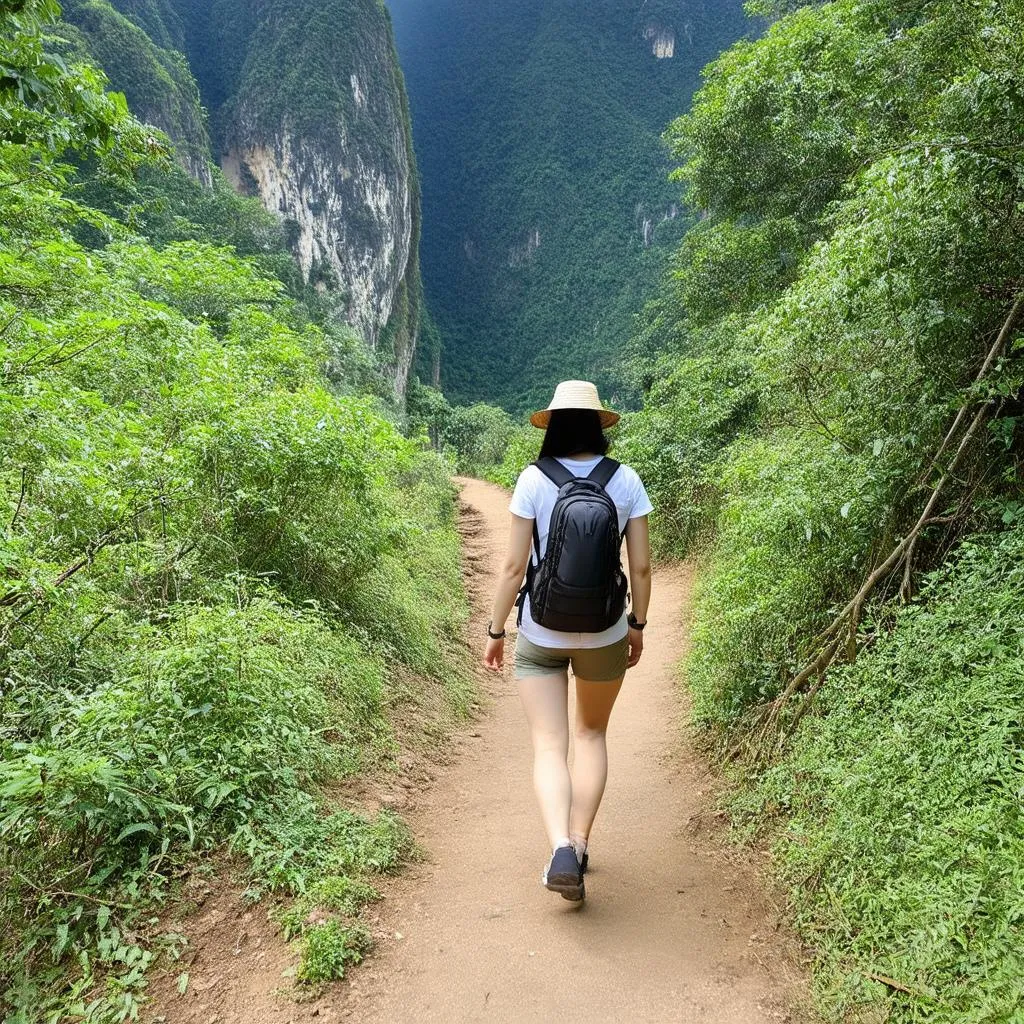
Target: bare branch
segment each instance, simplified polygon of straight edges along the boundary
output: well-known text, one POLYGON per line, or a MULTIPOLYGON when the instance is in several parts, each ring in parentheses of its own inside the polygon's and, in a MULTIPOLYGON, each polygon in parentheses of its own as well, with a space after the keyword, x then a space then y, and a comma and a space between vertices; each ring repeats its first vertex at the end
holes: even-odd
MULTIPOLYGON (((817 676, 777 741, 780 747, 797 727, 824 681, 828 670, 845 645, 848 660, 855 660, 858 650, 858 628, 863 607, 876 588, 902 565, 903 569, 901 592, 906 596, 911 588, 914 555, 922 532, 931 525, 955 521, 961 516, 963 506, 952 515, 936 514, 936 509, 949 482, 955 479, 958 470, 993 410, 999 404, 994 397, 977 404, 971 400, 961 408, 931 461, 923 481, 939 465, 941 457, 952 444, 973 405, 975 413, 961 436, 951 459, 942 471, 914 525, 895 545, 883 561, 868 574, 857 591, 817 639, 815 646, 817 652, 791 679, 779 697, 761 710, 758 748, 764 751, 766 738, 775 727, 784 706, 795 694, 805 689, 812 678, 817 676)), ((976 376, 976 384, 989 374, 1009 340, 1024 311, 1024 292, 1017 296, 1012 309, 976 376)), ((734 747, 729 754, 734 757, 740 748, 734 747)))

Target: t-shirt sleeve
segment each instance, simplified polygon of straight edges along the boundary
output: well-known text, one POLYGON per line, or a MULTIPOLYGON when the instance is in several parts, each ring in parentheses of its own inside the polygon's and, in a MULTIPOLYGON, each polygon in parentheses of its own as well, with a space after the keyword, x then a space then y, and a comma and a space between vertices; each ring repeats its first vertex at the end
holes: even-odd
POLYGON ((635 472, 632 473, 633 479, 633 489, 632 504, 628 518, 632 519, 648 515, 655 509, 639 476, 635 472))
POLYGON ((509 512, 524 519, 536 519, 536 483, 531 467, 527 467, 519 476, 509 505, 509 512))

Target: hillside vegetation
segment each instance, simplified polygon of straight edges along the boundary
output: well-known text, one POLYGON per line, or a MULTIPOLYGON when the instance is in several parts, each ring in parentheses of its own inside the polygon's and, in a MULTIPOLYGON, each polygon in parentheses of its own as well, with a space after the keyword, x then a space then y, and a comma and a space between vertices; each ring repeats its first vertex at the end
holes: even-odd
MULTIPOLYGON (((545 403, 558 380, 580 376, 598 380, 611 399, 622 399, 621 377, 615 370, 635 314, 664 271, 666 257, 683 235, 677 188, 665 181, 670 165, 659 136, 666 123, 688 104, 704 64, 754 24, 743 17, 741 0, 526 0, 513 4, 484 4, 471 0, 389 0, 409 91, 424 198, 423 260, 427 301, 445 344, 438 371, 444 392, 457 403, 492 402, 518 413, 545 403), (644 32, 656 26, 671 32, 677 43, 673 58, 657 59, 644 32)), ((420 374, 429 381, 436 369, 424 348, 420 374)))
POLYGON ((1024 7, 1016 0, 844 0, 815 4, 758 0, 749 7, 776 20, 761 39, 737 44, 710 67, 692 110, 667 131, 691 207, 704 216, 688 233, 633 342, 631 370, 646 393, 645 410, 631 418, 618 452, 638 466, 656 503, 662 551, 701 553, 704 566, 689 674, 697 716, 751 780, 736 801, 740 823, 771 840, 801 929, 816 958, 820 1001, 829 1020, 993 1024, 1024 1019, 1021 927, 1024 658, 1022 639, 1024 300, 1024 7))
POLYGON ((166 132, 173 141, 175 156, 184 168, 201 180, 209 182, 211 154, 209 134, 196 83, 181 52, 183 48, 181 27, 168 4, 121 3, 124 13, 106 0, 68 0, 61 6, 65 22, 60 28, 60 35, 72 44, 74 58, 88 60, 100 66, 126 98, 134 115, 166 132))
POLYGON ((169 135, 177 163, 201 184, 212 187, 222 164, 237 191, 258 198, 284 225, 286 239, 310 288, 306 295, 329 317, 355 325, 379 367, 392 377, 392 392, 402 401, 423 318, 419 257, 420 201, 407 98, 387 10, 380 0, 214 0, 65 0, 58 29, 64 56, 100 67, 115 90, 123 92, 134 115, 169 135))
POLYGON ((218 182, 207 192, 172 167, 167 139, 136 121, 96 71, 53 55, 45 38, 60 12, 53 0, 25 0, 0 12, 0 418, 0 1003, 9 1022, 134 1018, 147 967, 158 953, 179 951, 182 940, 160 926, 161 903, 181 889, 182 879, 218 851, 231 850, 250 877, 248 899, 276 891, 298 898, 280 905, 286 935, 303 935, 300 983, 338 977, 368 946, 357 909, 376 894, 369 877, 396 864, 410 849, 406 830, 393 814, 364 818, 324 798, 323 783, 390 761, 397 750, 389 713, 399 704, 422 699, 456 713, 467 697, 465 674, 452 652, 464 614, 451 486, 446 465, 400 433, 385 406, 364 391, 376 376, 350 330, 323 324, 297 283, 278 223, 218 182), (320 925, 307 925, 313 905, 328 912, 320 925))

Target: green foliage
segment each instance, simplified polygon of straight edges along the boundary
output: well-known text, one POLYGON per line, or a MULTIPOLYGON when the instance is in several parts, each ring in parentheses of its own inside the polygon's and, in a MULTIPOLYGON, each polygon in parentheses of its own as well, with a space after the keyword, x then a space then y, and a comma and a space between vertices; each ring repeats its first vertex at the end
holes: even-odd
POLYGON ((1019 527, 1004 536, 976 536, 962 546, 955 559, 927 582, 920 599, 900 612, 893 631, 854 664, 833 673, 821 694, 822 714, 806 722, 791 752, 766 775, 745 809, 767 817, 785 879, 793 888, 797 924, 819 953, 818 988, 830 1019, 936 1021, 981 1024, 1017 1020, 1021 1012, 1020 888, 1024 848, 1020 796, 1024 775, 1020 759, 1021 709, 1024 688, 1024 532, 1019 527), (911 992, 890 991, 871 975, 895 978, 911 992))
MULTIPOLYGON (((91 60, 104 70, 114 88, 123 93, 135 115, 165 131, 174 143, 176 154, 184 166, 204 176, 211 158, 209 138, 197 86, 183 56, 165 43, 160 45, 149 35, 163 24, 156 12, 140 12, 147 31, 105 0, 63 0, 63 13, 69 24, 61 29, 81 58, 91 60)), ((166 40, 167 30, 156 33, 166 40)))
POLYGON ((624 418, 616 457, 641 468, 645 485, 658 512, 652 539, 661 554, 671 555, 694 548, 709 532, 709 521, 718 507, 721 450, 754 420, 758 395, 752 381, 751 355, 738 348, 733 351, 721 342, 715 347, 707 337, 708 349, 699 355, 686 352, 661 358, 652 373, 644 409, 624 418))
POLYGON ((488 479, 506 486, 512 486, 521 469, 536 458, 542 435, 532 427, 517 427, 514 420, 502 409, 482 402, 469 406, 452 406, 440 392, 415 380, 410 385, 408 400, 408 429, 411 434, 424 434, 431 445, 444 453, 459 473, 488 479))
MULTIPOLYGON (((322 906, 340 897, 339 883, 329 881, 341 875, 363 871, 384 872, 395 869, 412 851, 411 836, 402 822, 393 815, 382 811, 372 820, 343 809, 324 816, 313 800, 307 799, 289 810, 287 816, 266 814, 232 840, 234 846, 245 851, 252 861, 253 873, 273 890, 282 889, 292 893, 304 893, 322 906)), ((353 900, 363 891, 362 883, 349 878, 353 900)))
MULTIPOLYGON (((0 123, 20 127, 0 140, 0 841, 0 999, 24 1024, 69 1018, 112 1021, 132 1016, 161 936, 147 935, 143 920, 198 856, 227 845, 248 858, 254 896, 265 889, 310 895, 333 912, 351 915, 372 895, 363 875, 389 870, 411 853, 408 832, 392 814, 368 819, 329 803, 322 785, 394 756, 389 710, 401 700, 411 674, 457 714, 467 687, 454 642, 465 616, 451 486, 443 461, 400 434, 372 397, 358 395, 347 332, 318 326, 315 314, 267 272, 275 238, 251 206, 218 193, 189 210, 184 180, 164 165, 130 182, 122 173, 157 152, 93 70, 65 67, 42 48, 40 15, 57 15, 48 5, 21 4, 14 43, 3 33, 4 58, 35 84, 0 95, 0 123), (145 189, 181 185, 163 211, 141 210, 130 233, 121 219, 145 189), (84 188, 57 159, 70 147, 103 168, 84 188), (110 213, 83 204, 90 185, 110 213), (259 251, 247 258, 229 244, 236 239, 259 251), (149 223, 160 241, 137 233, 149 223)), ((308 977, 334 976, 364 948, 357 927, 308 940, 308 977)))
POLYGON ((692 111, 669 131, 693 201, 709 213, 686 237, 660 299, 646 311, 634 350, 645 364, 634 375, 648 393, 645 410, 627 424, 624 451, 644 477, 659 506, 661 548, 680 552, 715 531, 691 676, 702 717, 727 724, 772 694, 858 579, 915 519, 934 481, 932 457, 957 407, 988 393, 1001 405, 1003 445, 976 446, 968 473, 946 500, 953 528, 932 527, 918 553, 926 559, 940 555, 972 521, 965 515, 980 494, 1015 492, 1016 422, 1012 398, 1022 369, 1012 348, 983 393, 970 386, 982 353, 1006 319, 1022 269, 1019 252, 1018 91, 1013 19, 995 4, 969 19, 953 4, 881 4, 851 1, 807 6, 776 22, 763 39, 735 47, 714 65, 692 111))
POLYGON ((282 929, 285 939, 289 940, 305 931, 311 920, 315 920, 318 910, 334 911, 353 918, 364 905, 380 898, 379 892, 367 882, 355 879, 347 875, 327 875, 322 877, 312 886, 275 916, 282 929))
POLYGON ((481 402, 468 407, 460 406, 454 407, 447 425, 441 437, 443 444, 455 450, 457 467, 461 473, 479 474, 502 462, 514 429, 512 418, 502 409, 481 402))
POLYGON ((0 146, 32 145, 25 150, 7 149, 5 159, 27 161, 38 173, 69 150, 100 158, 121 171, 163 151, 158 141, 146 138, 140 125, 129 114, 123 96, 105 92, 103 76, 85 64, 75 64, 70 68, 59 56, 44 49, 39 26, 56 18, 60 10, 56 0, 26 0, 0 8, 0 63, 3 67, 3 77, 0 81, 0 146))
POLYGON ((538 459, 543 433, 531 426, 514 429, 509 436, 502 459, 499 464, 488 468, 485 472, 486 479, 509 489, 513 489, 520 474, 526 466, 538 459))
POLYGON ((686 3, 623 3, 618 0, 534 0, 496 8, 448 0, 390 0, 411 99, 418 158, 425 185, 424 262, 428 302, 445 343, 440 380, 447 395, 460 405, 487 400, 519 413, 546 403, 557 381, 577 376, 599 381, 610 403, 619 404, 620 377, 616 366, 635 312, 660 276, 688 218, 680 216, 678 188, 666 181, 669 166, 658 135, 698 87, 698 67, 753 25, 745 19, 740 0, 698 0, 686 3), (671 30, 677 39, 674 59, 657 60, 644 33, 653 27, 671 30))
POLYGON ((360 963, 372 947, 372 938, 365 927, 358 925, 345 927, 334 919, 311 928, 306 934, 303 941, 302 959, 297 974, 298 981, 306 983, 319 983, 343 978, 347 967, 360 963))
MULTIPOLYGON (((344 123, 363 133, 360 140, 381 148, 391 143, 394 125, 388 120, 389 114, 402 106, 398 98, 402 74, 388 49, 390 29, 384 5, 373 0, 337 0, 311 5, 304 0, 275 0, 274 4, 255 5, 259 19, 252 34, 231 106, 255 123, 256 134, 267 137, 287 122, 300 137, 319 139, 333 148, 338 144, 336 125, 344 123), (391 77, 373 84, 396 90, 386 104, 375 97, 365 119, 359 114, 348 76, 373 54, 378 56, 391 77), (344 87, 339 88, 338 75, 345 72, 344 87)), ((235 9, 246 5, 233 0, 214 11, 217 30, 224 33, 233 29, 235 9)))
POLYGON ((766 2, 749 6, 776 19, 762 39, 734 47, 710 68, 694 106, 667 134, 692 204, 705 214, 677 252, 660 296, 643 313, 632 348, 634 385, 647 391, 644 411, 627 420, 622 450, 643 475, 658 508, 658 543, 669 552, 699 551, 704 561, 688 676, 698 720, 732 741, 820 649, 819 634, 914 525, 954 457, 944 439, 956 420, 983 414, 913 551, 909 572, 883 579, 859 625, 857 662, 830 669, 813 712, 801 721, 791 750, 737 799, 758 823, 770 818, 780 866, 792 887, 794 914, 817 957, 819 991, 827 1018, 861 1022, 1003 1022, 1020 1017, 1019 814, 1020 542, 1022 326, 1007 319, 1021 292, 1024 177, 1023 11, 1019 4, 941 0, 836 0, 825 4, 766 2), (896 611, 894 596, 911 594, 922 571, 944 565, 919 600, 896 611), (1007 343, 988 365, 983 361, 1003 330, 1007 343), (886 987, 876 976, 894 979, 910 993, 886 987))

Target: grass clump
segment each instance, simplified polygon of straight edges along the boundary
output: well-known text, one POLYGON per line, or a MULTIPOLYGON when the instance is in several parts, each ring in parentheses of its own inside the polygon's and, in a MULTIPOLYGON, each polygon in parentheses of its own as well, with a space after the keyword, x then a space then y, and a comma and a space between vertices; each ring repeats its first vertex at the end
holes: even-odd
POLYGON ((318 909, 336 912, 346 918, 354 918, 363 906, 380 898, 379 892, 368 882, 345 875, 327 875, 318 879, 316 883, 297 899, 275 913, 274 917, 281 926, 284 936, 288 940, 304 933, 318 909))
POLYGON ((920 599, 900 613, 893 631, 854 664, 835 671, 821 694, 821 715, 806 721, 791 751, 761 779, 754 793, 740 798, 736 810, 768 822, 784 880, 792 886, 795 920, 818 956, 817 987, 832 1019, 858 1021, 890 1020, 985 1024, 1018 1020, 1024 1012, 1021 891, 1024 884, 1024 815, 1021 808, 1024 768, 1020 757, 1024 698, 1024 529, 999 536, 980 536, 967 543, 948 566, 931 577, 920 599), (909 991, 897 990, 878 978, 894 979, 909 991))
POLYGON ((359 925, 344 925, 336 920, 331 920, 308 929, 302 940, 302 958, 296 974, 298 981, 309 984, 321 983, 343 978, 347 967, 360 963, 372 948, 372 938, 366 927, 359 925))

